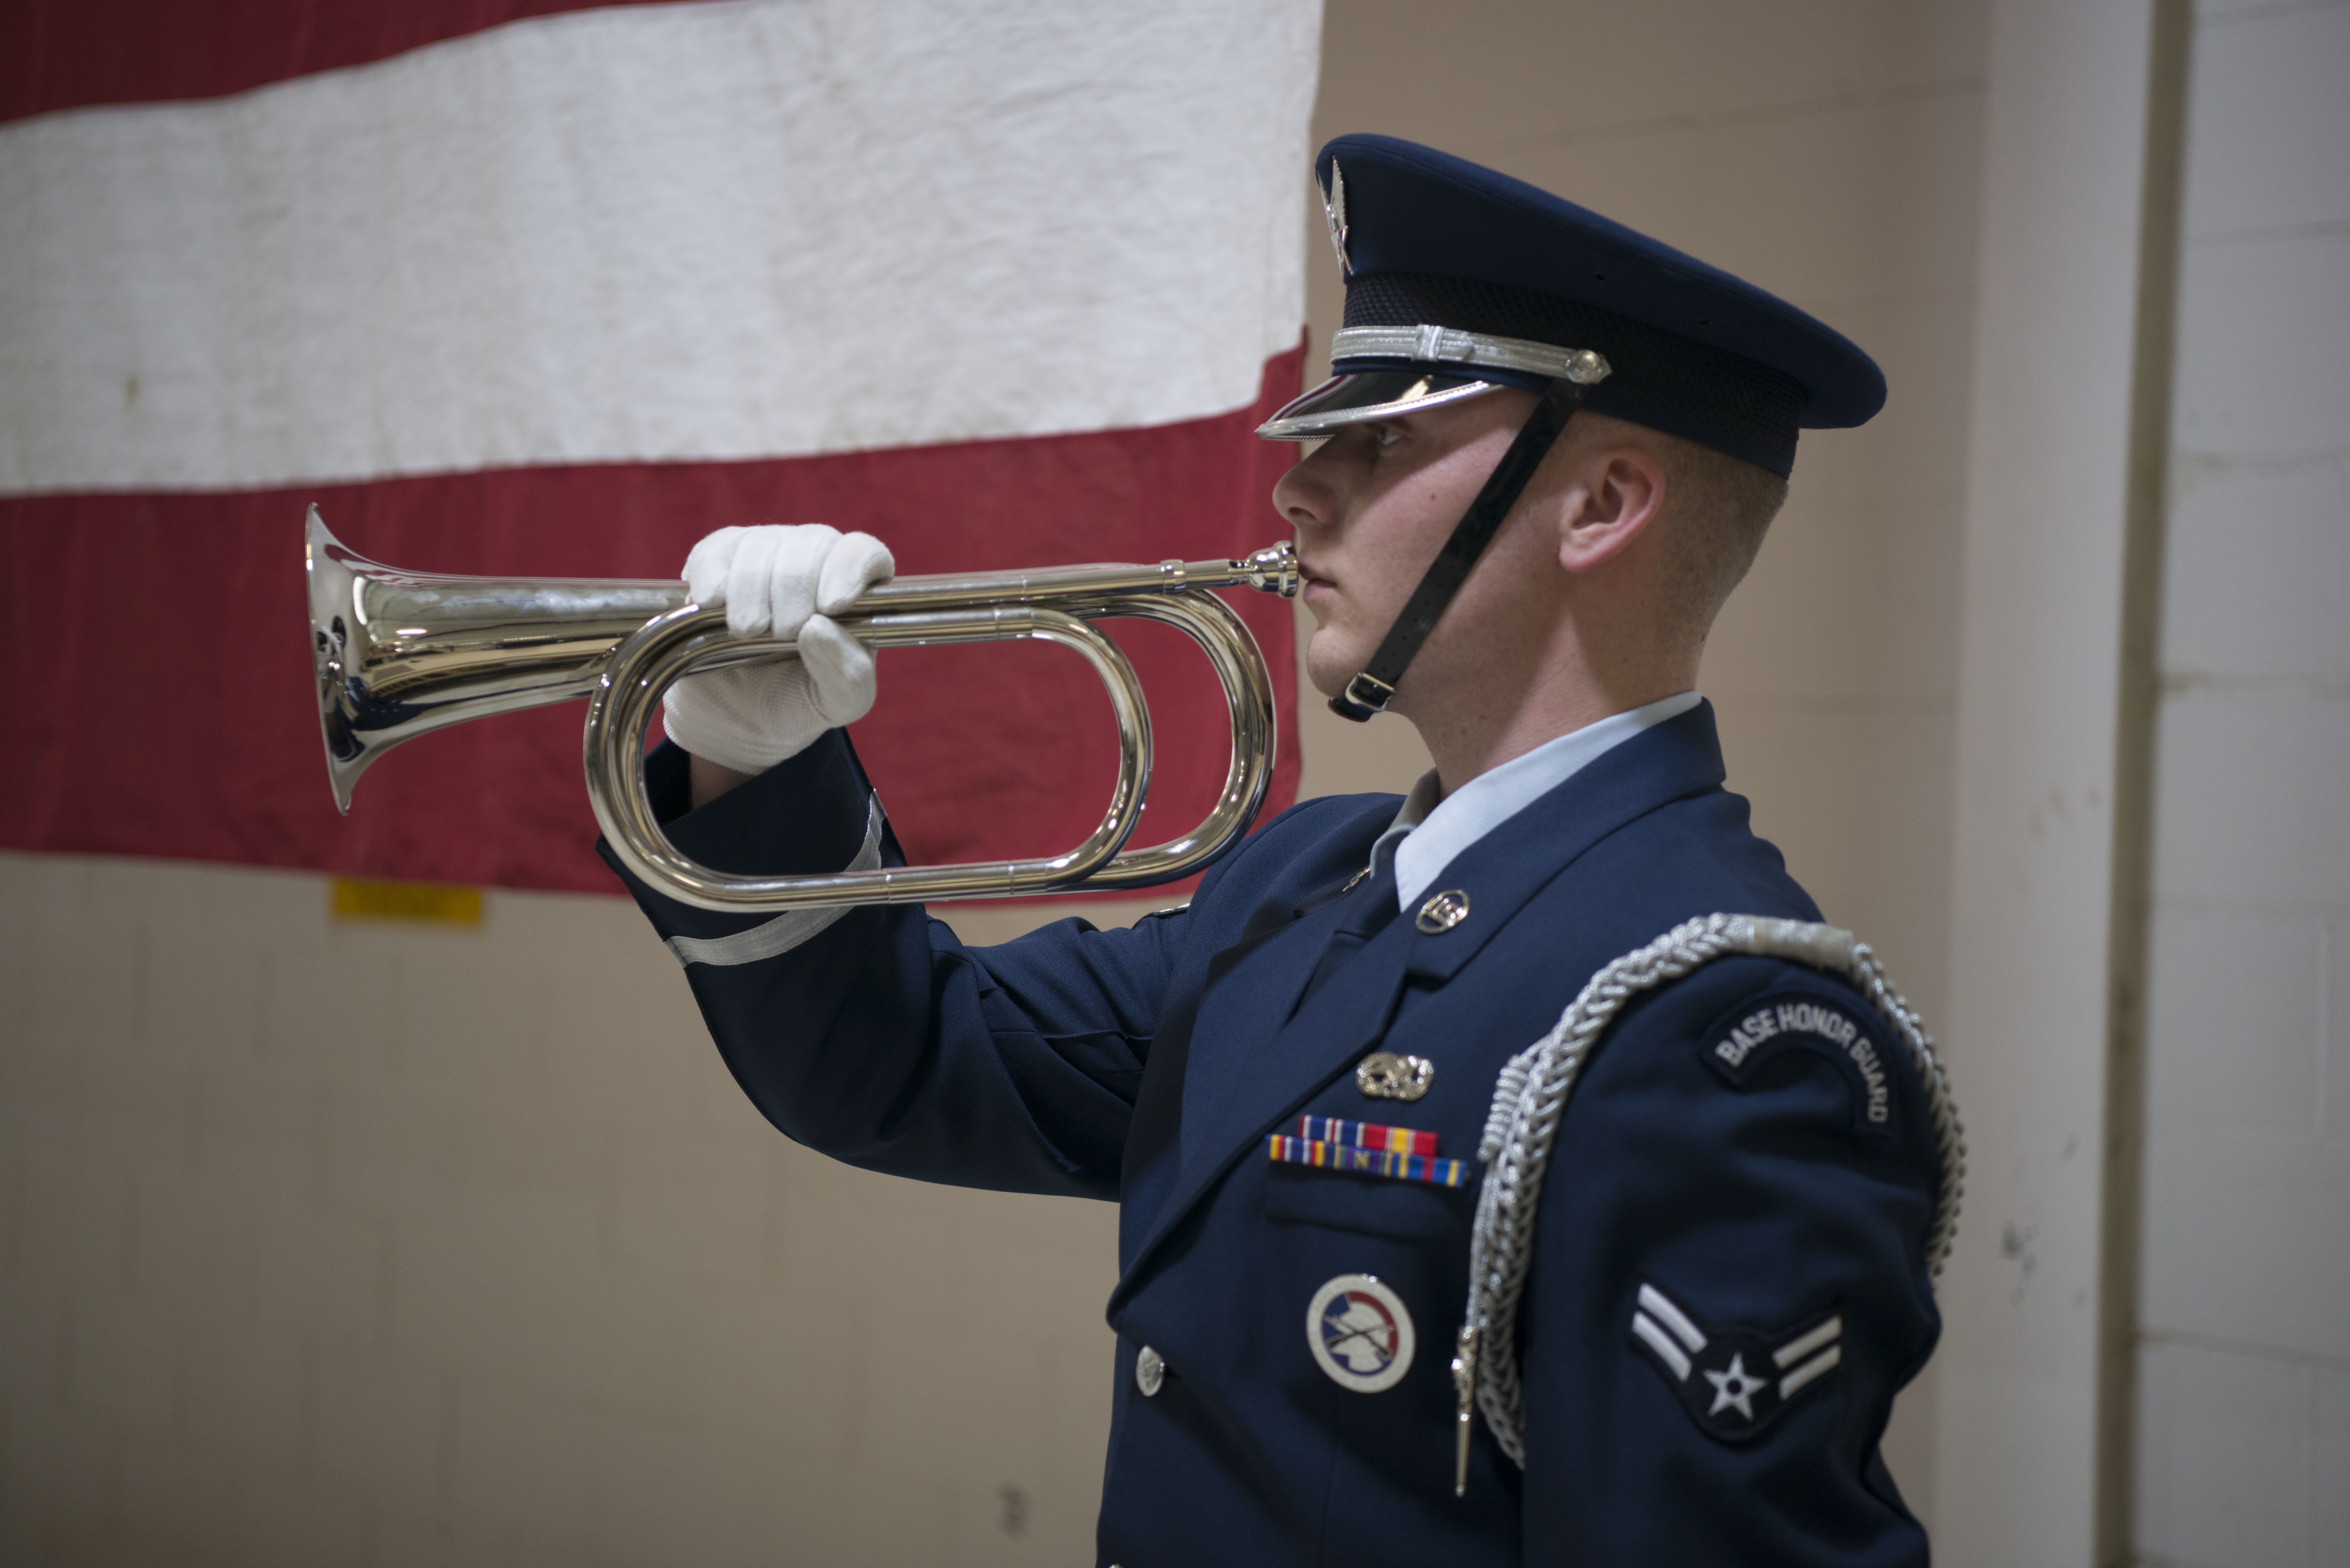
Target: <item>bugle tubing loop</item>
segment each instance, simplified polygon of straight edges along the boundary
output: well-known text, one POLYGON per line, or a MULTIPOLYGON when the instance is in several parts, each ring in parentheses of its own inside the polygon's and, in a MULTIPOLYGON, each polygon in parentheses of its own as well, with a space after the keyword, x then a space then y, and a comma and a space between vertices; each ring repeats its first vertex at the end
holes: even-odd
MULTIPOLYGON (((652 621, 617 648, 603 683, 591 699, 583 743, 591 808, 618 858, 635 875, 681 901, 715 911, 743 912, 1015 895, 1055 890, 1107 868, 1135 828, 1148 787, 1153 753, 1149 717, 1132 666, 1112 641, 1081 618, 1042 606, 1013 606, 834 618, 872 650, 1024 639, 1054 643, 1081 654, 1100 677, 1112 702, 1118 739, 1118 769, 1109 808, 1086 841, 1061 856, 1023 860, 762 877, 726 874, 695 861, 671 846, 654 818, 641 779, 643 744, 664 690, 702 664, 724 631, 724 611, 690 607, 652 621)), ((790 649, 788 640, 732 639, 733 649, 771 653, 790 649)))

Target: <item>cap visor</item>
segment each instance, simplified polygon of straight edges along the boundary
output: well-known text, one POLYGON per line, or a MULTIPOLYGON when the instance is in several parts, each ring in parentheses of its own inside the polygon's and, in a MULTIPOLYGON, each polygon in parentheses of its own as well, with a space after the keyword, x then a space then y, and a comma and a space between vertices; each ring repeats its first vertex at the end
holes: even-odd
POLYGON ((1492 391, 1501 383, 1412 369, 1368 369, 1336 376, 1285 405, 1257 429, 1257 435, 1267 440, 1303 441, 1323 438, 1346 426, 1399 417, 1492 391))

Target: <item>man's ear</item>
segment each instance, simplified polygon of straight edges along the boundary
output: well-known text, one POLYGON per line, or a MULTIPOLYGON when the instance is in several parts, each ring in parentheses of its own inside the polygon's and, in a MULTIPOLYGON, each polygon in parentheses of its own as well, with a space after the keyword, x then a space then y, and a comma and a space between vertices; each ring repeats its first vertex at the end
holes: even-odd
POLYGON ((1594 451, 1586 460, 1565 498, 1559 550, 1560 565, 1570 573, 1590 570, 1619 556, 1657 523, 1664 500, 1667 481, 1663 468, 1653 454, 1636 445, 1618 445, 1594 451))

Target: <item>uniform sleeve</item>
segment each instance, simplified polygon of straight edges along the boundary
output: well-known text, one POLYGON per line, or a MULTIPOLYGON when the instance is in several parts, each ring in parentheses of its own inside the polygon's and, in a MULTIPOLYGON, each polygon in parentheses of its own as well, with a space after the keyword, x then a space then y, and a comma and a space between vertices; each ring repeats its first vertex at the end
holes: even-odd
MULTIPOLYGON (((1125 1133, 1186 916, 1152 917, 1129 930, 1103 930, 1066 919, 1008 945, 970 950, 916 906, 871 907, 764 918, 705 912, 667 898, 630 876, 599 846, 680 961, 715 1042, 738 1083, 768 1120, 795 1140, 865 1168, 918 1179, 993 1189, 1115 1199, 1125 1133)), ((647 760, 647 784, 672 843, 697 861, 736 874, 843 869, 866 854, 869 864, 905 864, 846 736, 836 730, 808 751, 695 811, 686 811, 686 757, 668 745, 647 760)))
POLYGON ((1529 1563, 1923 1566, 1928 1546, 1877 1454, 1894 1394, 1923 1366, 1939 1330, 1922 1256, 1939 1179, 1929 1104, 1892 1030, 1857 994, 1794 966, 1744 958, 1719 963, 1632 1006, 1595 1054, 1571 1099, 1546 1182, 1522 1324, 1526 1404, 1525 1538, 1529 1563))

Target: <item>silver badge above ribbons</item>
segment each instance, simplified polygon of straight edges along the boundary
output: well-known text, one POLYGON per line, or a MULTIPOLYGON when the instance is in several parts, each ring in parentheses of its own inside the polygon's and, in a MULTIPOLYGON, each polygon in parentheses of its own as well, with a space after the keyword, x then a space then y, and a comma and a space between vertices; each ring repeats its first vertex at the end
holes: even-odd
POLYGON ((1356 1075, 1358 1089, 1367 1097, 1414 1102, 1424 1097, 1433 1081, 1434 1063, 1417 1056, 1381 1051, 1369 1054, 1358 1064, 1356 1075))

